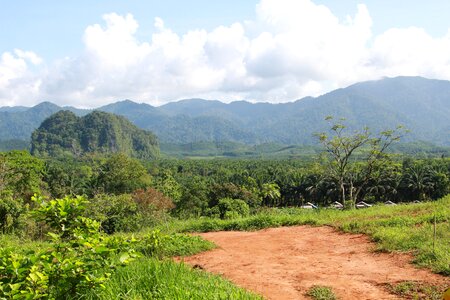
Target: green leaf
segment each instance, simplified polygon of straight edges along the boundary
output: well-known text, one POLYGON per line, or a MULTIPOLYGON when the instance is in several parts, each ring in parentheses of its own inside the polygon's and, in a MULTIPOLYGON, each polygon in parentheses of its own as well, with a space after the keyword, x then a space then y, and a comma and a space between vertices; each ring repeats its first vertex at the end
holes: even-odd
POLYGON ((128 258, 129 260, 130 256, 128 253, 122 253, 119 259, 121 263, 128 263, 128 258))

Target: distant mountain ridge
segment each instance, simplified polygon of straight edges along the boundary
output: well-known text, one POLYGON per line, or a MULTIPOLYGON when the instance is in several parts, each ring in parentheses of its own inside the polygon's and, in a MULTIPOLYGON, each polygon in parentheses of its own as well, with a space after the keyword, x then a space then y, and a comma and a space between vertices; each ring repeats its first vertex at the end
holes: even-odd
MULTIPOLYGON (((328 125, 324 121, 325 116, 345 117, 350 128, 360 128, 368 125, 374 132, 403 125, 411 130, 404 141, 416 141, 420 140, 441 145, 450 145, 450 81, 429 79, 418 77, 398 77, 358 83, 345 88, 339 89, 315 98, 307 97, 293 102, 280 104, 260 103, 253 104, 245 101, 237 101, 227 104, 214 100, 192 99, 173 102, 157 107, 146 104, 140 104, 127 100, 114 103, 96 109, 124 116, 137 126, 154 132, 162 143, 187 143, 203 141, 221 142, 226 141, 253 144, 272 142, 288 144, 311 144, 315 142, 313 133, 326 130, 328 125)), ((0 108, 0 140, 11 139, 29 139, 32 131, 47 117, 59 110, 63 109, 51 103, 45 102, 31 108, 0 108)), ((78 115, 85 115, 88 111, 64 107, 78 115)))

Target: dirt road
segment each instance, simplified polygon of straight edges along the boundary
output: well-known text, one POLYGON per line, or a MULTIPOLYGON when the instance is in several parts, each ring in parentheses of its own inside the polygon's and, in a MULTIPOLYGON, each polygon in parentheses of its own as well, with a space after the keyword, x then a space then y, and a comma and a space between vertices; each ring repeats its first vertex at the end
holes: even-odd
POLYGON ((408 280, 422 281, 437 284, 450 283, 448 278, 433 274, 425 269, 418 269, 409 263, 411 257, 407 255, 380 253, 373 252, 374 246, 366 236, 340 233, 331 228, 300 226, 268 229, 255 232, 215 232, 200 235, 218 245, 217 249, 183 259, 186 263, 199 266, 207 271, 222 275, 238 285, 262 295, 267 299, 306 299, 305 292, 313 285, 323 285, 331 287, 341 299, 398 299, 386 291, 385 284, 408 280))

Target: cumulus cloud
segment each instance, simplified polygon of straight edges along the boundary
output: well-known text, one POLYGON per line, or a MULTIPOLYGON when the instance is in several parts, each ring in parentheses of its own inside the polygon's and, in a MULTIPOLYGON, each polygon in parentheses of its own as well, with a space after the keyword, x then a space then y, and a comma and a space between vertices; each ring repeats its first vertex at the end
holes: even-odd
POLYGON ((24 51, 16 48, 13 52, 4 52, 0 57, 0 105, 5 106, 20 105, 27 105, 34 104, 39 96, 39 91, 41 80, 38 75, 29 70, 31 68, 42 63, 42 59, 36 54, 30 51, 24 51))
POLYGON ((156 17, 154 23, 155 34, 145 40, 139 40, 136 35, 140 27, 133 15, 104 14, 102 23, 88 26, 83 35, 84 51, 77 56, 46 63, 34 52, 16 49, 2 54, 0 60, 0 105, 30 104, 48 100, 64 105, 93 107, 126 98, 153 104, 159 104, 182 98, 199 97, 229 101, 239 99, 275 102, 291 101, 306 96, 319 94, 360 81, 379 78, 385 76, 414 75, 450 80, 450 33, 438 38, 430 36, 423 28, 393 28, 377 36, 372 34, 372 19, 365 4, 358 5, 356 14, 340 20, 325 5, 317 5, 310 0, 261 0, 257 6, 255 19, 220 26, 210 31, 195 29, 178 35, 160 18, 156 17))

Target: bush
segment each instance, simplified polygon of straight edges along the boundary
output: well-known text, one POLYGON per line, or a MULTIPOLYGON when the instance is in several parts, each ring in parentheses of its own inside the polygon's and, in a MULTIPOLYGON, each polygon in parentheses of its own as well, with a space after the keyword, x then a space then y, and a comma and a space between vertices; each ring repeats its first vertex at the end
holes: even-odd
POLYGON ((211 210, 213 214, 218 215, 222 219, 234 219, 242 217, 248 217, 250 209, 248 204, 242 200, 238 199, 224 198, 220 199, 218 205, 211 210))
POLYGON ((118 237, 107 237, 99 233, 100 224, 93 220, 82 216, 86 207, 87 200, 82 197, 57 199, 48 201, 40 197, 34 196, 34 201, 38 203, 38 207, 33 213, 36 219, 45 222, 53 232, 49 233, 52 244, 44 251, 32 250, 26 253, 17 253, 12 249, 0 248, 0 295, 9 299, 53 299, 74 298, 79 293, 94 288, 102 286, 117 265, 126 263, 135 256, 131 246, 135 241, 128 241, 118 237))
POLYGON ((121 231, 125 232, 130 231, 136 231, 139 227, 138 208, 136 204, 133 200, 130 194, 117 195, 97 194, 89 204, 85 214, 85 215, 98 221, 101 225, 101 229, 108 234, 112 234, 121 231))
POLYGON ((13 230, 18 228, 20 223, 19 221, 21 214, 25 211, 22 201, 13 199, 11 196, 6 196, 0 199, 0 231, 5 234, 6 233, 11 233, 13 230))
POLYGON ((167 219, 169 210, 175 207, 173 202, 157 190, 150 188, 137 190, 132 194, 113 195, 101 194, 96 195, 89 205, 88 216, 100 222, 102 228, 106 233, 111 234, 117 232, 128 232, 137 231, 143 228, 155 225, 167 219))
POLYGON ((162 221, 165 221, 168 217, 168 212, 175 207, 171 199, 165 196, 160 192, 152 188, 143 189, 137 190, 132 194, 132 198, 137 207, 138 211, 141 216, 142 225, 147 226, 154 225, 162 221))

